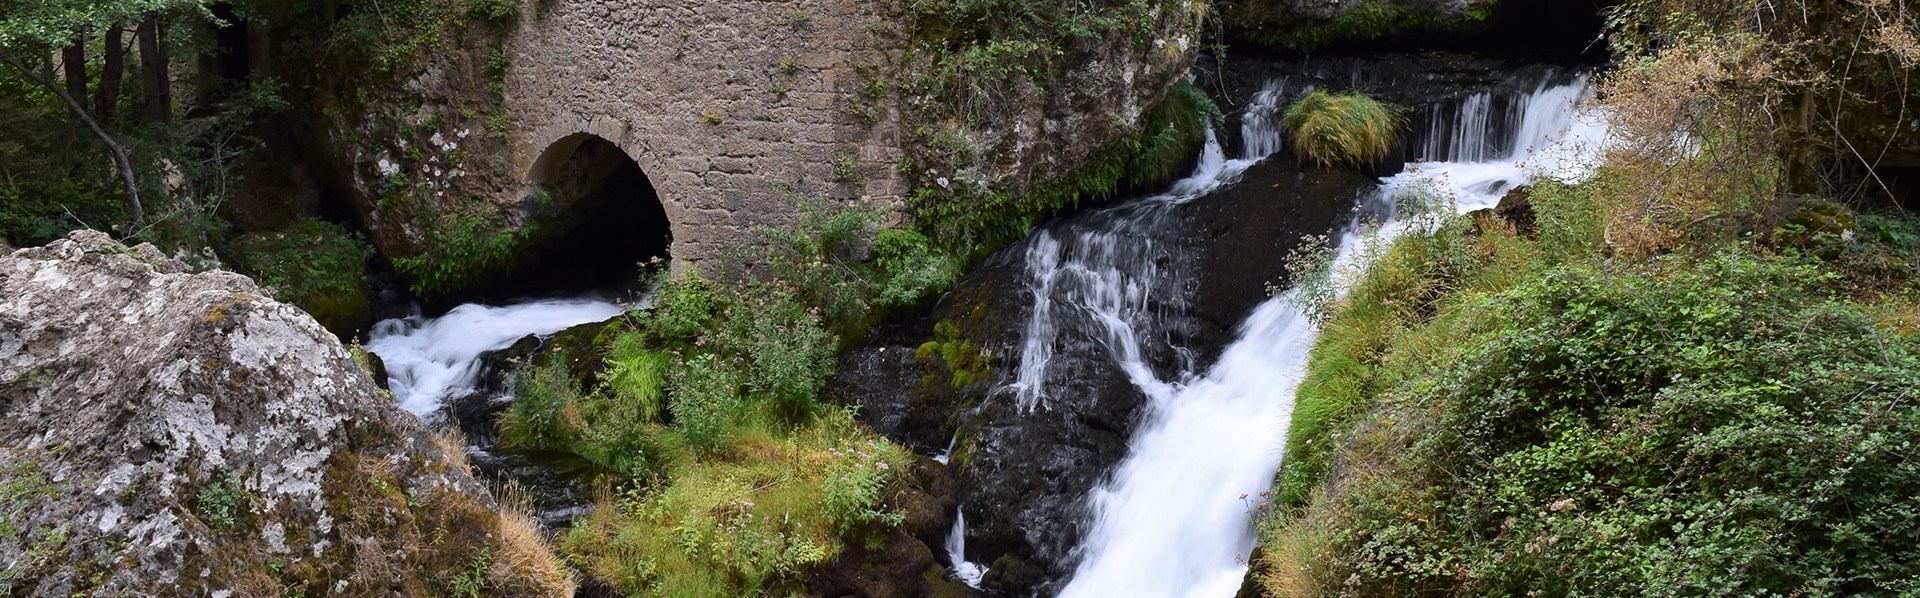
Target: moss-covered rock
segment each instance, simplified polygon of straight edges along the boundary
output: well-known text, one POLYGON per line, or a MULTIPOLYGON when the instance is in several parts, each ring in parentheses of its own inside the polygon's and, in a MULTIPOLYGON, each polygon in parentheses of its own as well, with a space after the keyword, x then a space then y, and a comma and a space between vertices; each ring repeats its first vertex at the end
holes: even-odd
POLYGON ((461 447, 429 434, 420 421, 384 398, 336 339, 304 312, 269 298, 247 278, 224 272, 196 273, 148 245, 127 248, 97 232, 83 231, 46 246, 0 256, 0 326, 10 339, 0 350, 0 478, 0 563, 0 593, 15 595, 106 595, 125 596, 334 594, 436 596, 452 587, 493 595, 552 596, 571 593, 569 578, 524 518, 502 517, 487 489, 467 473, 461 447))

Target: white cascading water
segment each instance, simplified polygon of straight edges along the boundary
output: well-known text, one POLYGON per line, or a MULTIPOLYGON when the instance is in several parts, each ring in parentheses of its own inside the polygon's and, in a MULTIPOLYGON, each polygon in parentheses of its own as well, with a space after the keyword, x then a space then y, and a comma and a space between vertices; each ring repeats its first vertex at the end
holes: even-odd
POLYGON ((1103 340, 1132 381, 1143 387, 1164 386, 1141 358, 1138 330, 1142 318, 1152 317, 1147 307, 1166 290, 1156 283, 1155 246, 1139 231, 1158 225, 1170 207, 1185 203, 1237 180, 1245 169, 1279 149, 1277 103, 1284 97, 1284 82, 1272 82, 1254 96, 1242 121, 1243 139, 1247 140, 1242 158, 1227 160, 1212 130, 1205 131, 1205 147, 1193 174, 1174 183, 1167 192, 1107 209, 1114 214, 1111 225, 1099 230, 1078 230, 1075 238, 1062 240, 1045 228, 1028 241, 1025 261, 1034 303, 1023 341, 1015 381, 1008 386, 1022 410, 1044 406, 1046 367, 1050 363, 1056 334, 1055 311, 1060 304, 1086 310, 1105 327, 1103 340))
MULTIPOLYGON (((1034 305, 1023 339, 1016 379, 1004 390, 1013 395, 1019 408, 1026 411, 1045 406, 1044 382, 1056 335, 1055 310, 1062 307, 1085 310, 1101 325, 1104 343, 1133 383, 1151 392, 1171 392, 1170 383, 1160 381, 1141 358, 1139 328, 1143 318, 1152 317, 1148 307, 1165 290, 1155 283, 1157 265, 1153 243, 1137 232, 1157 224, 1168 208, 1191 200, 1238 179, 1247 168, 1279 148, 1278 142, 1256 145, 1255 140, 1277 138, 1278 119, 1274 116, 1284 85, 1276 81, 1254 97, 1243 123, 1243 138, 1250 141, 1242 159, 1227 160, 1213 131, 1207 130, 1202 154, 1193 174, 1177 182, 1165 193, 1113 207, 1111 226, 1098 230, 1080 230, 1074 238, 1064 241, 1045 228, 1027 241, 1026 262, 1034 305)), ((965 559, 965 517, 958 513, 945 545, 957 579, 976 587, 985 567, 965 559)))
POLYGON ((526 335, 550 335, 575 325, 609 319, 623 312, 624 308, 616 303, 584 299, 538 301, 507 306, 461 305, 437 318, 427 319, 418 316, 380 321, 373 326, 366 349, 380 356, 389 374, 389 386, 400 406, 424 417, 441 408, 445 401, 472 391, 481 375, 479 359, 484 352, 508 348, 526 335))
MULTIPOLYGON (((1119 596, 1225 598, 1239 590, 1254 539, 1250 520, 1260 493, 1268 488, 1280 463, 1294 395, 1319 329, 1284 294, 1261 304, 1240 328, 1240 335, 1205 377, 1186 383, 1143 386, 1151 401, 1143 425, 1130 444, 1130 453, 1109 482, 1089 497, 1097 519, 1082 548, 1082 559, 1062 598, 1119 596)), ((1460 212, 1493 206, 1506 190, 1538 174, 1568 179, 1583 176, 1604 132, 1604 117, 1576 118, 1578 102, 1588 93, 1584 78, 1569 85, 1545 85, 1515 103, 1523 107, 1503 153, 1485 147, 1489 115, 1460 115, 1452 121, 1481 130, 1449 132, 1446 161, 1410 165, 1409 171, 1382 180, 1379 189, 1360 199, 1368 205, 1392 205, 1391 199, 1414 188, 1445 195, 1460 212)), ((1391 220, 1372 232, 1373 243, 1360 242, 1364 227, 1357 216, 1343 236, 1335 258, 1336 273, 1355 273, 1365 245, 1381 246, 1410 224, 1391 220)), ((1460 103, 1461 110, 1489 111, 1493 102, 1484 99, 1460 103)), ((1344 289, 1352 276, 1338 276, 1335 283, 1344 289)), ((1278 147, 1278 132, 1263 144, 1278 147)))

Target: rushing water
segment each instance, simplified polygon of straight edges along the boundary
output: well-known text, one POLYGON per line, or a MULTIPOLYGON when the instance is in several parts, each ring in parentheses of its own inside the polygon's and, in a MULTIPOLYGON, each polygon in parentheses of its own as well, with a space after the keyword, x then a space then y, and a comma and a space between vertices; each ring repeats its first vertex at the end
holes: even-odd
MULTIPOLYGON (((1096 521, 1081 550, 1082 560, 1061 596, 1180 596, 1225 598, 1239 589, 1254 540, 1250 517, 1279 465, 1293 399, 1318 328, 1284 295, 1265 302, 1240 326, 1239 336, 1205 375, 1193 380, 1136 380, 1150 399, 1143 425, 1130 443, 1130 453, 1108 482, 1089 497, 1096 521)), ((1356 215, 1340 242, 1334 262, 1340 272, 1358 272, 1357 261, 1368 259, 1362 246, 1378 246, 1414 223, 1393 220, 1394 199, 1411 191, 1437 195, 1461 212, 1493 206, 1507 190, 1537 174, 1567 178, 1582 176, 1586 163, 1581 158, 1596 149, 1604 128, 1596 119, 1576 119, 1578 101, 1587 93, 1584 79, 1561 85, 1543 84, 1533 92, 1512 97, 1471 96, 1450 104, 1456 113, 1436 115, 1424 152, 1440 161, 1409 165, 1408 171, 1382 180, 1378 189, 1357 199, 1356 215), (1494 114, 1495 105, 1509 106, 1507 113, 1494 114), (1377 228, 1368 225, 1374 217, 1384 221, 1377 228)), ((1279 144, 1276 130, 1272 137, 1246 140, 1249 151, 1270 151, 1279 144)), ((1082 284, 1099 285, 1135 279, 1138 275, 1122 274, 1083 278, 1082 284)), ((1129 288, 1082 291, 1081 297, 1129 297, 1129 288)), ((1130 373, 1136 370, 1127 351, 1114 351, 1130 373)), ((1127 321, 1126 310, 1112 310, 1117 320, 1127 321)), ((1272 122, 1270 114, 1242 122, 1272 122)), ((1108 304, 1081 303, 1098 311, 1108 304)))
POLYGON ((464 304, 433 320, 414 316, 375 323, 366 349, 380 356, 388 372, 390 388, 400 406, 424 417, 441 408, 446 401, 473 391, 482 374, 480 358, 483 353, 507 348, 528 335, 547 336, 575 325, 604 320, 620 314, 624 309, 616 303, 585 299, 543 300, 506 306, 464 304))

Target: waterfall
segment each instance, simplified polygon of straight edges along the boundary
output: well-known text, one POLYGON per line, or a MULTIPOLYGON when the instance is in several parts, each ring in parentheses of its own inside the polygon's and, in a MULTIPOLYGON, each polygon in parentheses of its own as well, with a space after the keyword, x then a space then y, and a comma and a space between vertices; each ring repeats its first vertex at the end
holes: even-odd
POLYGON ((550 335, 575 325, 604 320, 620 314, 625 309, 616 303, 583 299, 539 301, 499 307, 465 303, 433 320, 416 316, 380 321, 373 326, 366 349, 380 356, 388 371, 390 388, 400 406, 423 417, 441 408, 445 401, 472 392, 481 374, 480 356, 485 352, 504 349, 528 335, 550 335))
POLYGON ((1074 309, 1098 323, 1099 336, 1134 383, 1144 389, 1165 387, 1141 357, 1141 330, 1153 314, 1150 306, 1176 301, 1174 285, 1164 282, 1157 259, 1163 252, 1143 233, 1160 225, 1173 208, 1235 181, 1247 168, 1281 147, 1277 107, 1285 88, 1284 80, 1269 83, 1248 107, 1242 129, 1246 156, 1228 161, 1214 131, 1207 129, 1202 153, 1193 174, 1174 183, 1168 192, 1104 209, 1102 214, 1088 220, 1102 224, 1099 228, 1042 229, 1026 242, 1026 267, 1034 303, 1022 340, 1015 380, 1007 387, 1021 409, 1029 411, 1045 405, 1044 383, 1056 336, 1060 333, 1059 309, 1074 309))
MULTIPOLYGON (((1142 384, 1150 400, 1144 422, 1129 444, 1130 453, 1109 481, 1088 498, 1096 519, 1080 551, 1081 560, 1062 597, 1135 596, 1228 597, 1240 587, 1254 539, 1251 518, 1280 463, 1293 400, 1318 329, 1284 294, 1262 304, 1239 328, 1239 335, 1204 377, 1186 382, 1142 384)), ((1535 91, 1508 98, 1470 96, 1436 121, 1471 131, 1434 130, 1425 148, 1447 161, 1414 164, 1363 196, 1336 252, 1335 267, 1341 272, 1358 272, 1357 262, 1368 258, 1361 245, 1380 246, 1411 224, 1391 218, 1393 201, 1406 192, 1438 193, 1461 212, 1492 206, 1505 191, 1537 174, 1567 178, 1582 176, 1604 131, 1603 118, 1576 119, 1576 103, 1588 93, 1583 79, 1564 85, 1541 84, 1535 91), (1361 207, 1387 220, 1369 232, 1361 207), (1507 117, 1491 114, 1502 104, 1521 107, 1518 115, 1507 117), (1494 144, 1487 140, 1489 128, 1506 133, 1494 144)), ((1351 277, 1337 277, 1337 286, 1352 284, 1351 277)))
POLYGON ((985 568, 976 563, 965 560, 965 526, 964 509, 957 509, 954 524, 945 540, 944 547, 951 559, 953 576, 970 587, 979 588, 981 579, 985 572, 985 568))

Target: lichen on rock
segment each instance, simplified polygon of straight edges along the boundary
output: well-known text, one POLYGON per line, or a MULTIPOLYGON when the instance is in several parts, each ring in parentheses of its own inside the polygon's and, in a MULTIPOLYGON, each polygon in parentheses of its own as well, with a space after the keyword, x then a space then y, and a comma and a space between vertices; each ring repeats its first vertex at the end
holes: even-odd
POLYGON ((418 419, 384 399, 338 341, 307 314, 268 298, 250 279, 227 272, 196 273, 147 244, 128 249, 98 231, 78 231, 61 241, 0 256, 0 413, 0 592, 12 595, 282 595, 286 592, 423 595, 460 584, 506 595, 549 595, 566 591, 571 583, 536 540, 504 521, 486 489, 458 463, 458 449, 435 440, 418 419))

